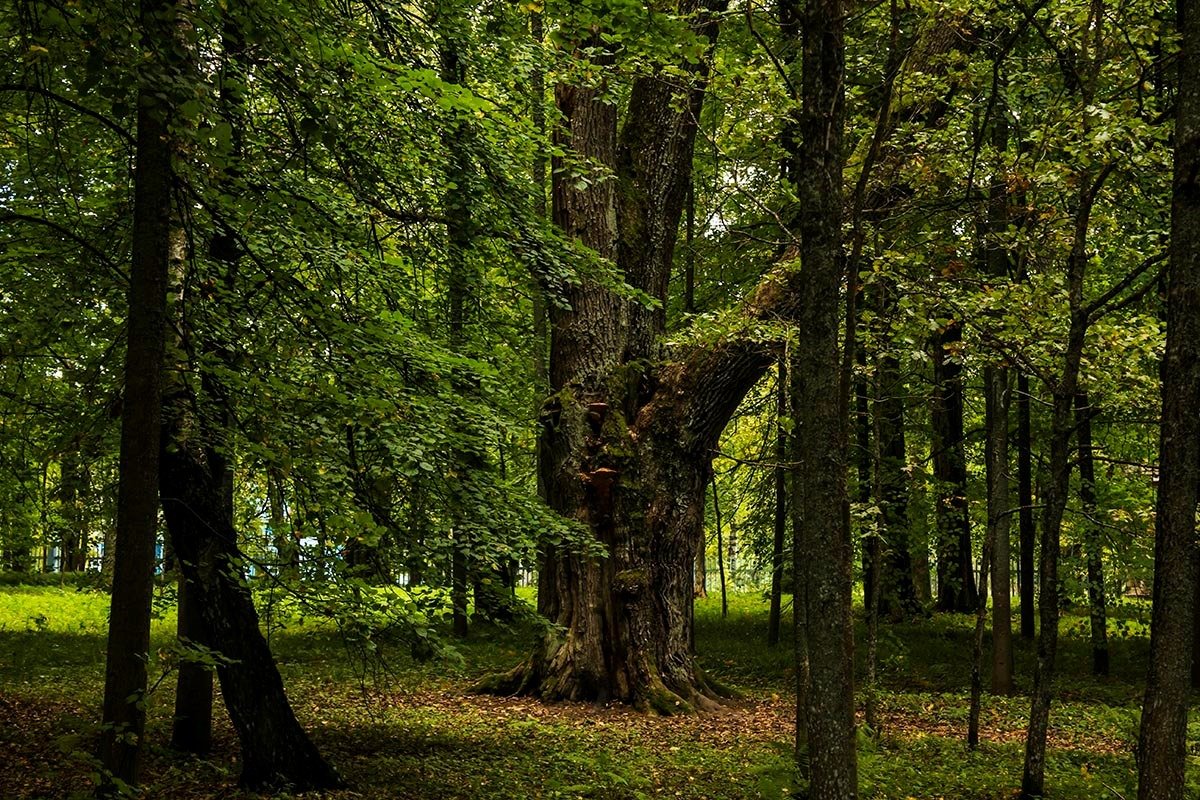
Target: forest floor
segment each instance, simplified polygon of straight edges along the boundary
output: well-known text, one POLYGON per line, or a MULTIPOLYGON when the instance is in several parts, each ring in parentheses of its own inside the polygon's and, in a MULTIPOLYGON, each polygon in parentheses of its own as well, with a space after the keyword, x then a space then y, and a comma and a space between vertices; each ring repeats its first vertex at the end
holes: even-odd
MULTIPOLYGON (((544 705, 527 699, 474 696, 465 692, 477 677, 515 665, 531 637, 529 631, 482 629, 456 648, 455 656, 420 662, 398 653, 366 670, 334 632, 308 622, 272 632, 272 642, 298 716, 354 788, 327 795, 338 800, 501 798, 690 798, 787 798, 792 778, 793 701, 789 646, 765 647, 766 602, 758 595, 733 596, 725 619, 715 598, 697 602, 697 649, 707 670, 743 694, 723 713, 656 719, 618 708, 578 704, 544 705)), ((973 754, 965 746, 972 619, 937 615, 927 621, 882 627, 879 705, 882 731, 880 738, 859 737, 861 798, 969 800, 1012 797, 1020 777, 1033 659, 1031 643, 1017 644, 1018 695, 983 698, 983 746, 973 754)), ((10 800, 83 796, 90 785, 90 756, 101 697, 107 596, 95 592, 55 587, 4 587, 0 589, 0 797, 10 800)), ((1147 647, 1143 607, 1123 608, 1111 623, 1112 677, 1091 677, 1085 617, 1068 615, 1063 622, 1060 680, 1051 718, 1047 795, 1060 800, 1119 800, 1136 796, 1133 756, 1147 647)), ((237 798, 237 740, 222 709, 217 712, 214 753, 207 759, 185 758, 167 749, 174 686, 168 675, 151 695, 145 796, 156 798, 237 798)), ((156 650, 170 647, 174 610, 164 604, 152 630, 156 650)), ((1190 737, 1195 755, 1200 725, 1193 723, 1190 737)), ((1193 780, 1200 779, 1200 765, 1193 754, 1193 780)), ((154 664, 151 681, 163 674, 162 663, 154 664)))

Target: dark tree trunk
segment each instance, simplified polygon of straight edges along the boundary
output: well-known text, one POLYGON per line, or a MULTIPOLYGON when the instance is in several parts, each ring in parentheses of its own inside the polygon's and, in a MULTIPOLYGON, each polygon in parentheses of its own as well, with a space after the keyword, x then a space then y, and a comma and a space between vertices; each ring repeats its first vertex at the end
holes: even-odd
MULTIPOLYGON (((469 257, 473 239, 472 201, 474 178, 471 158, 466 146, 470 133, 466 123, 460 119, 442 139, 448 154, 448 162, 445 168, 447 184, 452 187, 442 198, 447 228, 448 293, 450 346, 458 352, 463 352, 466 345, 471 293, 477 290, 478 279, 469 257)), ((467 486, 475 458, 465 453, 452 453, 457 476, 452 505, 455 524, 452 538, 451 583, 452 628, 455 637, 464 638, 468 632, 468 590, 470 566, 467 554, 471 552, 474 526, 469 517, 470 500, 467 486)), ((457 27, 463 20, 443 19, 439 53, 442 80, 450 84, 463 85, 467 74, 457 27)))
POLYGON ((227 512, 221 478, 225 455, 188 434, 190 410, 180 406, 189 399, 175 397, 166 424, 168 446, 162 449, 160 482, 164 512, 184 578, 191 584, 192 600, 201 610, 203 645, 221 655, 217 671, 226 707, 240 740, 242 756, 241 786, 257 791, 304 790, 339 787, 343 783, 313 745, 295 717, 285 693, 282 680, 260 628, 258 616, 243 575, 237 533, 227 512))
MULTIPOLYGON (((920 610, 914 582, 909 532, 908 501, 909 487, 905 438, 905 388, 901 378, 898 359, 892 353, 884 353, 877 365, 874 428, 876 446, 875 463, 875 494, 881 507, 880 532, 881 557, 878 567, 882 571, 878 613, 893 620, 910 617, 920 610)), ((886 307, 890 301, 881 299, 881 307, 886 307)), ((881 288, 881 293, 889 293, 891 289, 881 288)))
POLYGON ((1033 513, 1031 428, 1029 394, 1030 389, 1028 376, 1019 372, 1017 380, 1017 413, 1018 419, 1017 436, 1018 488, 1019 520, 1019 561, 1020 627, 1022 639, 1032 640, 1035 635, 1035 530, 1033 513))
POLYGON ((1163 404, 1160 443, 1150 664, 1138 746, 1139 800, 1182 800, 1185 796, 1185 768, 1187 749, 1188 675, 1192 653, 1193 619, 1196 612, 1196 511, 1200 481, 1200 391, 1200 10, 1194 0, 1179 0, 1178 9, 1181 40, 1176 117, 1172 220, 1167 288, 1167 343, 1161 371, 1163 404))
POLYGON ((89 475, 77 446, 64 454, 61 461, 59 497, 64 525, 60 542, 62 552, 61 572, 80 572, 85 570, 89 548, 90 522, 88 507, 89 475))
POLYGON ((775 447, 776 464, 774 468, 775 500, 772 551, 772 565, 768 627, 768 646, 776 646, 780 637, 785 542, 787 525, 787 473, 786 462, 789 450, 787 434, 784 419, 788 411, 787 367, 786 360, 781 358, 777 366, 776 414, 777 424, 775 447))
MULTIPOLYGON (((213 689, 212 667, 194 660, 185 659, 179 665, 171 740, 171 747, 179 751, 197 754, 207 754, 211 748, 213 689)), ((200 644, 206 640, 203 630, 203 613, 197 602, 193 585, 181 574, 178 581, 177 624, 177 637, 183 645, 200 644)))
MULTIPOLYGON (((188 358, 194 352, 225 359, 225 368, 232 367, 219 343, 189 326, 196 305, 184 312, 183 305, 192 301, 183 266, 185 241, 180 233, 176 247, 177 323, 171 338, 174 370, 168 373, 164 389, 158 488, 167 529, 185 586, 180 617, 183 635, 216 654, 223 699, 241 744, 241 786, 256 791, 307 790, 342 786, 341 780, 320 755, 294 717, 273 658, 260 629, 258 617, 245 577, 233 514, 232 456, 230 399, 216 376, 188 358)), ((188 707, 177 724, 177 738, 193 742, 208 736, 201 726, 212 707, 199 708, 201 698, 189 693, 211 693, 211 674, 200 670, 181 672, 179 694, 188 707)), ((225 270, 224 281, 232 283, 239 252, 230 232, 221 226, 209 241, 211 259, 225 270)), ((233 20, 224 21, 225 69, 237 69, 243 41, 233 20)), ((236 123, 242 102, 225 88, 220 98, 227 118, 236 123)))
POLYGON ((938 566, 937 571, 937 609, 946 612, 973 613, 977 606, 977 593, 974 580, 969 511, 967 504, 967 478, 964 437, 964 413, 961 357, 958 351, 962 336, 961 323, 952 319, 934 338, 932 348, 934 371, 934 388, 931 408, 933 463, 936 505, 938 566))
MULTIPOLYGON (((138 781, 145 712, 144 702, 149 654, 150 617, 158 509, 159 430, 166 323, 166 296, 170 235, 172 166, 168 124, 173 116, 173 104, 159 86, 141 85, 138 91, 134 189, 133 243, 126 330, 127 348, 122 416, 113 585, 106 661, 103 723, 98 757, 108 774, 102 776, 100 794, 117 794, 115 779, 134 786, 138 781)), ((178 7, 172 2, 142 0, 139 21, 145 45, 161 59, 172 50, 178 7)))
MULTIPOLYGON (((985 369, 985 453, 987 500, 987 539, 991 544, 992 618, 992 651, 991 690, 997 694, 1010 694, 1013 689, 1014 663, 1012 641, 1010 550, 1011 510, 1009 440, 1010 426, 1011 384, 1009 368, 1001 364, 991 362, 985 369)), ((1001 239, 1006 235, 1009 222, 1009 197, 1004 175, 995 176, 990 186, 987 213, 987 239, 984 250, 986 273, 998 280, 1005 280, 1011 273, 1009 253, 1001 239)), ((1001 105, 992 124, 991 139, 996 151, 1003 156, 1008 146, 1008 123, 1005 109, 1001 105)))
MULTIPOLYGON (((995 694, 1010 694, 1013 689, 1013 664, 1009 559, 1010 505, 1008 475, 1008 432, 1009 386, 1008 369, 992 364, 985 367, 986 421, 985 463, 986 467, 988 527, 985 536, 988 553, 981 566, 981 585, 986 583, 984 576, 990 565, 993 584, 991 689, 995 694)), ((981 617, 986 609, 986 598, 981 587, 977 601, 981 617)), ((978 632, 978 645, 982 647, 982 632, 978 632)))
MULTIPOLYGON (((616 700, 659 713, 675 713, 713 706, 716 690, 697 669, 691 649, 692 568, 701 534, 712 447, 739 400, 771 363, 759 353, 736 352, 730 371, 719 369, 728 352, 710 352, 650 372, 649 364, 657 357, 665 320, 662 309, 647 309, 590 280, 560 287, 569 307, 551 310, 550 396, 541 413, 539 470, 549 506, 586 524, 607 558, 555 548, 544 553, 539 579, 539 609, 565 633, 548 635, 528 661, 507 675, 485 682, 484 688, 531 693, 548 698, 616 700)), ((614 170, 619 178, 578 187, 554 164, 553 217, 564 233, 620 267, 627 283, 664 300, 690 172, 692 149, 703 93, 697 85, 683 109, 673 103, 678 81, 649 77, 634 81, 626 124, 618 144, 616 110, 599 89, 565 85, 556 86, 556 101, 563 120, 554 137, 561 147, 614 170)), ((692 23, 711 41, 716 37, 716 19, 701 10, 692 23)), ((706 64, 692 65, 701 84, 706 64)))
MULTIPOLYGON (((844 100, 844 20, 847 9, 841 0, 808 0, 803 16, 801 109, 795 183, 800 211, 796 224, 800 237, 799 328, 805 332, 793 349, 792 375, 793 454, 794 576, 807 579, 796 587, 797 643, 805 649, 797 663, 798 697, 804 705, 796 719, 806 741, 809 776, 808 797, 814 800, 854 800, 858 795, 853 680, 853 626, 851 616, 852 544, 848 522, 846 484, 846 429, 849 387, 839 354, 839 293, 844 271, 842 252, 842 147, 844 100)), ((911 571, 904 573, 911 587, 911 571)))
POLYGON ((1075 409, 1078 445, 1080 483, 1080 497, 1084 520, 1084 553, 1086 562, 1093 669, 1094 675, 1103 676, 1109 675, 1109 654, 1107 638, 1106 601, 1103 568, 1103 557, 1102 532, 1097 516, 1096 484, 1092 435, 1092 420, 1098 412, 1091 405, 1086 391, 1076 394, 1075 409))

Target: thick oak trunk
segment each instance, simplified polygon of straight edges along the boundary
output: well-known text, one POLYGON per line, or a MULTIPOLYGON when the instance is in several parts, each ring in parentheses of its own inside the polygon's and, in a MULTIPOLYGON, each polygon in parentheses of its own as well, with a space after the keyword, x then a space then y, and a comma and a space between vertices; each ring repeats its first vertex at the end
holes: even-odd
MULTIPOLYGON (((702 365, 654 367, 666 323, 661 308, 647 308, 588 278, 578 283, 557 287, 567 304, 551 309, 550 397, 542 408, 538 479, 550 506, 590 531, 591 549, 546 548, 539 575, 539 611, 558 626, 520 667, 482 687, 555 698, 622 701, 658 713, 675 713, 713 706, 718 692, 697 669, 690 646, 694 561, 701 543, 705 488, 709 479, 711 450, 738 401, 765 370, 769 360, 748 358, 749 369, 737 368, 695 392, 696 373, 712 374, 702 365)), ((553 165, 553 220, 567 236, 619 267, 627 283, 665 301, 676 238, 690 176, 692 148, 703 95, 700 87, 688 91, 683 109, 676 105, 677 81, 650 77, 634 81, 626 122, 618 138, 617 110, 600 88, 559 85, 554 94, 563 121, 554 134, 558 146, 610 170, 617 176, 578 186, 565 173, 560 155, 553 165)), ((684 2, 681 11, 695 12, 694 29, 713 40, 716 22, 695 4, 684 2)), ((692 65, 700 85, 706 65, 692 65)))

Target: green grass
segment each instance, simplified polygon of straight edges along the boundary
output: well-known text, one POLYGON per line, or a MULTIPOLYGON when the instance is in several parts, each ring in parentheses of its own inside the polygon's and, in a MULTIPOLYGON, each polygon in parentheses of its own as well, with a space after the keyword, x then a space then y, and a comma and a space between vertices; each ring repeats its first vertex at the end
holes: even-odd
MULTIPOLYGON (((475 678, 516 664, 529 644, 529 631, 480 629, 446 658, 419 663, 399 649, 369 669, 356 660, 329 626, 292 619, 272 634, 272 644, 299 717, 355 787, 337 798, 689 798, 784 798, 792 781, 790 699, 794 678, 788 644, 770 650, 764 643, 766 604, 759 595, 736 595, 724 620, 717 600, 700 601, 697 608, 697 646, 704 668, 745 695, 730 713, 678 719, 651 719, 620 709, 467 696, 462 692, 475 678)), ((1020 777, 1028 697, 984 697, 984 745, 974 754, 964 747, 972 620, 952 615, 882 628, 881 636, 880 740, 860 739, 862 798, 1009 798, 1020 777)), ((101 696, 107 596, 84 588, 8 586, 0 589, 0 753, 0 784, 4 798, 66 797, 87 790, 87 761, 101 696)), ((1135 778, 1131 748, 1136 732, 1147 646, 1138 608, 1113 625, 1111 678, 1091 678, 1085 617, 1064 617, 1059 695, 1053 709, 1048 787, 1051 796, 1065 800, 1133 797, 1135 778)), ((237 742, 223 714, 218 714, 216 751, 209 760, 184 759, 166 749, 173 689, 169 674, 151 696, 146 796, 168 798, 235 797, 237 742)), ((151 681, 163 677, 174 621, 169 592, 156 604, 151 681)), ((1030 643, 1017 642, 1018 689, 1027 693, 1034 659, 1030 643)))

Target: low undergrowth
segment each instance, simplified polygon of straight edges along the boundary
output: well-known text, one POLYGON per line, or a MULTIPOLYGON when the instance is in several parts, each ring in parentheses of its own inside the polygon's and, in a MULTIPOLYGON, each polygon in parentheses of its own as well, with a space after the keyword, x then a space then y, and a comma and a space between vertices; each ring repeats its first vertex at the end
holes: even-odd
MULTIPOLYGON (((722 713, 664 719, 647 717, 622 709, 470 695, 464 691, 480 678, 518 663, 533 633, 520 628, 481 628, 434 660, 415 660, 406 647, 382 648, 368 661, 326 624, 293 619, 270 634, 297 713, 354 788, 328 795, 339 800, 397 798, 689 798, 715 800, 788 797, 795 782, 791 756, 793 675, 787 641, 772 650, 765 646, 766 604, 759 596, 733 596, 726 619, 716 599, 697 602, 697 646, 705 670, 744 695, 722 713)), ((880 735, 859 737, 862 798, 934 798, 970 800, 1009 798, 1019 782, 1033 653, 1031 643, 1017 645, 1018 695, 984 698, 982 747, 972 754, 965 748, 970 619, 939 615, 921 622, 887 627, 881 637, 880 735)), ((65 798, 87 794, 89 757, 101 695, 107 597, 83 586, 7 587, 0 589, 0 753, 0 784, 5 798, 65 798)), ((1063 621, 1061 700, 1053 706, 1048 782, 1050 796, 1067 800, 1117 800, 1135 795, 1134 744, 1147 643, 1136 619, 1113 633, 1113 676, 1099 680, 1088 673, 1089 651, 1079 621, 1069 614, 1063 621)), ((214 753, 207 759, 185 758, 166 749, 172 703, 171 648, 174 614, 168 593, 156 607, 152 680, 159 682, 150 703, 145 795, 156 798, 236 798, 237 746, 227 719, 218 711, 214 753)))

